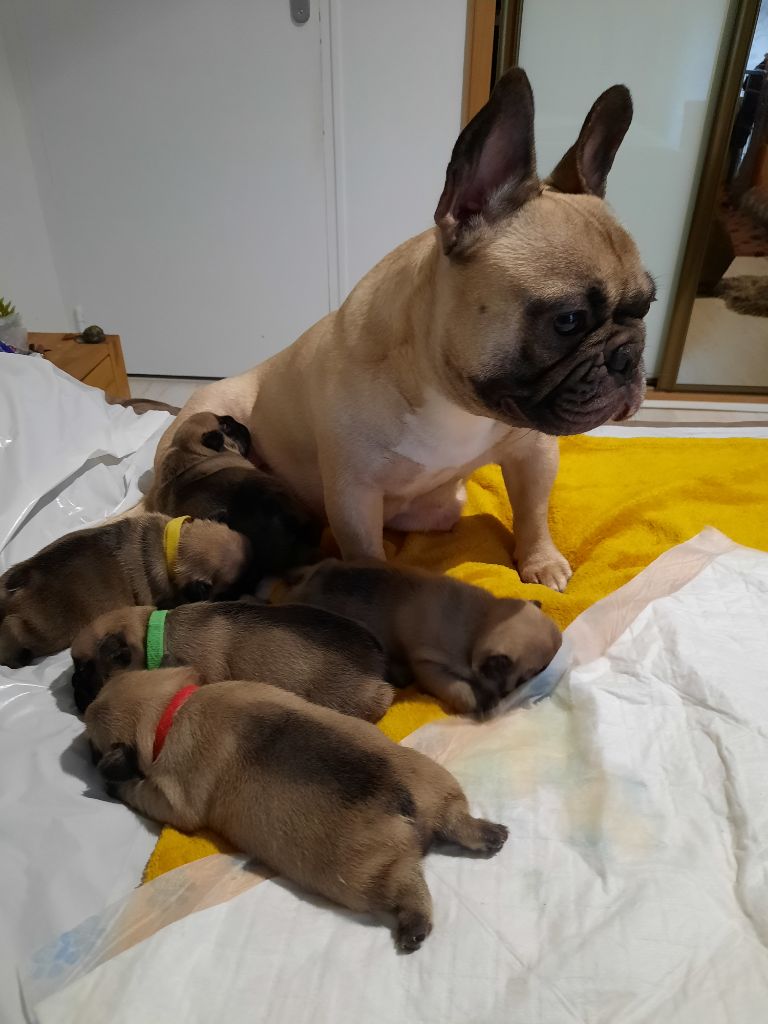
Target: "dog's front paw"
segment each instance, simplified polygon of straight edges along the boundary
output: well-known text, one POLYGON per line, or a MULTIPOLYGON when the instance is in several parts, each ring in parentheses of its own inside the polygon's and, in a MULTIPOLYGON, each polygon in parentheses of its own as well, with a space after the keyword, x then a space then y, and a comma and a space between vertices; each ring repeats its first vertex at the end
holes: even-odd
POLYGON ((541 584, 560 592, 564 591, 572 574, 572 570, 567 560, 552 544, 532 550, 521 555, 516 554, 515 560, 517 571, 522 582, 541 584))

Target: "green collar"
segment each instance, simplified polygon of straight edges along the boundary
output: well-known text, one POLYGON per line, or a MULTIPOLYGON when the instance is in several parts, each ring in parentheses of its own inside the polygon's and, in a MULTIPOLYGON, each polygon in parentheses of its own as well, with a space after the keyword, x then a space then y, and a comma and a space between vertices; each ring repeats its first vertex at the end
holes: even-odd
POLYGON ((147 669, 156 669, 160 667, 164 656, 164 643, 165 621, 168 614, 168 610, 153 610, 149 617, 146 635, 146 663, 147 669))

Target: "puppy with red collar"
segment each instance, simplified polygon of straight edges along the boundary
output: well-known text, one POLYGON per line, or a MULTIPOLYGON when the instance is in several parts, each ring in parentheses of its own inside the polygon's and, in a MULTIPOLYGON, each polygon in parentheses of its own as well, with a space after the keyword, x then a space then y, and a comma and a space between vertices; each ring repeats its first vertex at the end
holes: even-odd
POLYGON ((86 711, 86 732, 96 761, 112 795, 144 815, 190 833, 206 827, 288 879, 354 911, 395 915, 395 943, 402 953, 417 950, 432 928, 431 899, 420 864, 424 853, 434 841, 452 842, 467 850, 492 856, 500 850, 508 835, 506 827, 471 815, 459 783, 443 768, 417 751, 395 744, 371 724, 319 707, 269 685, 232 681, 199 688, 200 677, 190 669, 178 668, 148 672, 126 672, 112 677, 86 711))

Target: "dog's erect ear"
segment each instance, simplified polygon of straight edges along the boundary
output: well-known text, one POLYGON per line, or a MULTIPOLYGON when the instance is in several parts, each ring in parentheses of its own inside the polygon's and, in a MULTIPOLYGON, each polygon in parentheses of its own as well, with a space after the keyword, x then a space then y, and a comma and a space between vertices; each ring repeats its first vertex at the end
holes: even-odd
POLYGON ((218 430, 212 430, 203 434, 201 438, 201 443, 204 447, 216 452, 220 452, 224 449, 225 439, 224 434, 218 430))
POLYGON ((122 634, 115 633, 105 635, 99 642, 98 648, 99 656, 113 665, 126 667, 130 665, 132 659, 129 645, 122 634))
POLYGON ((595 102, 585 120, 576 143, 568 150, 545 183, 561 192, 573 194, 591 194, 604 198, 606 187, 606 180, 618 149, 631 123, 633 110, 630 92, 624 85, 614 85, 603 93, 595 102))
POLYGON ((526 73, 518 68, 512 68, 499 80, 488 102, 463 129, 454 147, 447 171, 445 186, 435 213, 435 220, 441 232, 444 251, 450 254, 465 233, 482 219, 490 222, 510 214, 537 191, 539 183, 536 175, 533 126, 534 111, 532 91, 526 73))

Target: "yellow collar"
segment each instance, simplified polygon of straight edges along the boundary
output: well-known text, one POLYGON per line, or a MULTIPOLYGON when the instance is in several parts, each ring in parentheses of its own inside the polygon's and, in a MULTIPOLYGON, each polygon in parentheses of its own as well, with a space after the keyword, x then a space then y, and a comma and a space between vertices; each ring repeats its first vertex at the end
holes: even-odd
POLYGON ((181 530, 184 523, 191 518, 188 514, 171 519, 165 526, 163 538, 163 543, 166 563, 169 574, 173 574, 175 568, 180 542, 181 530))

